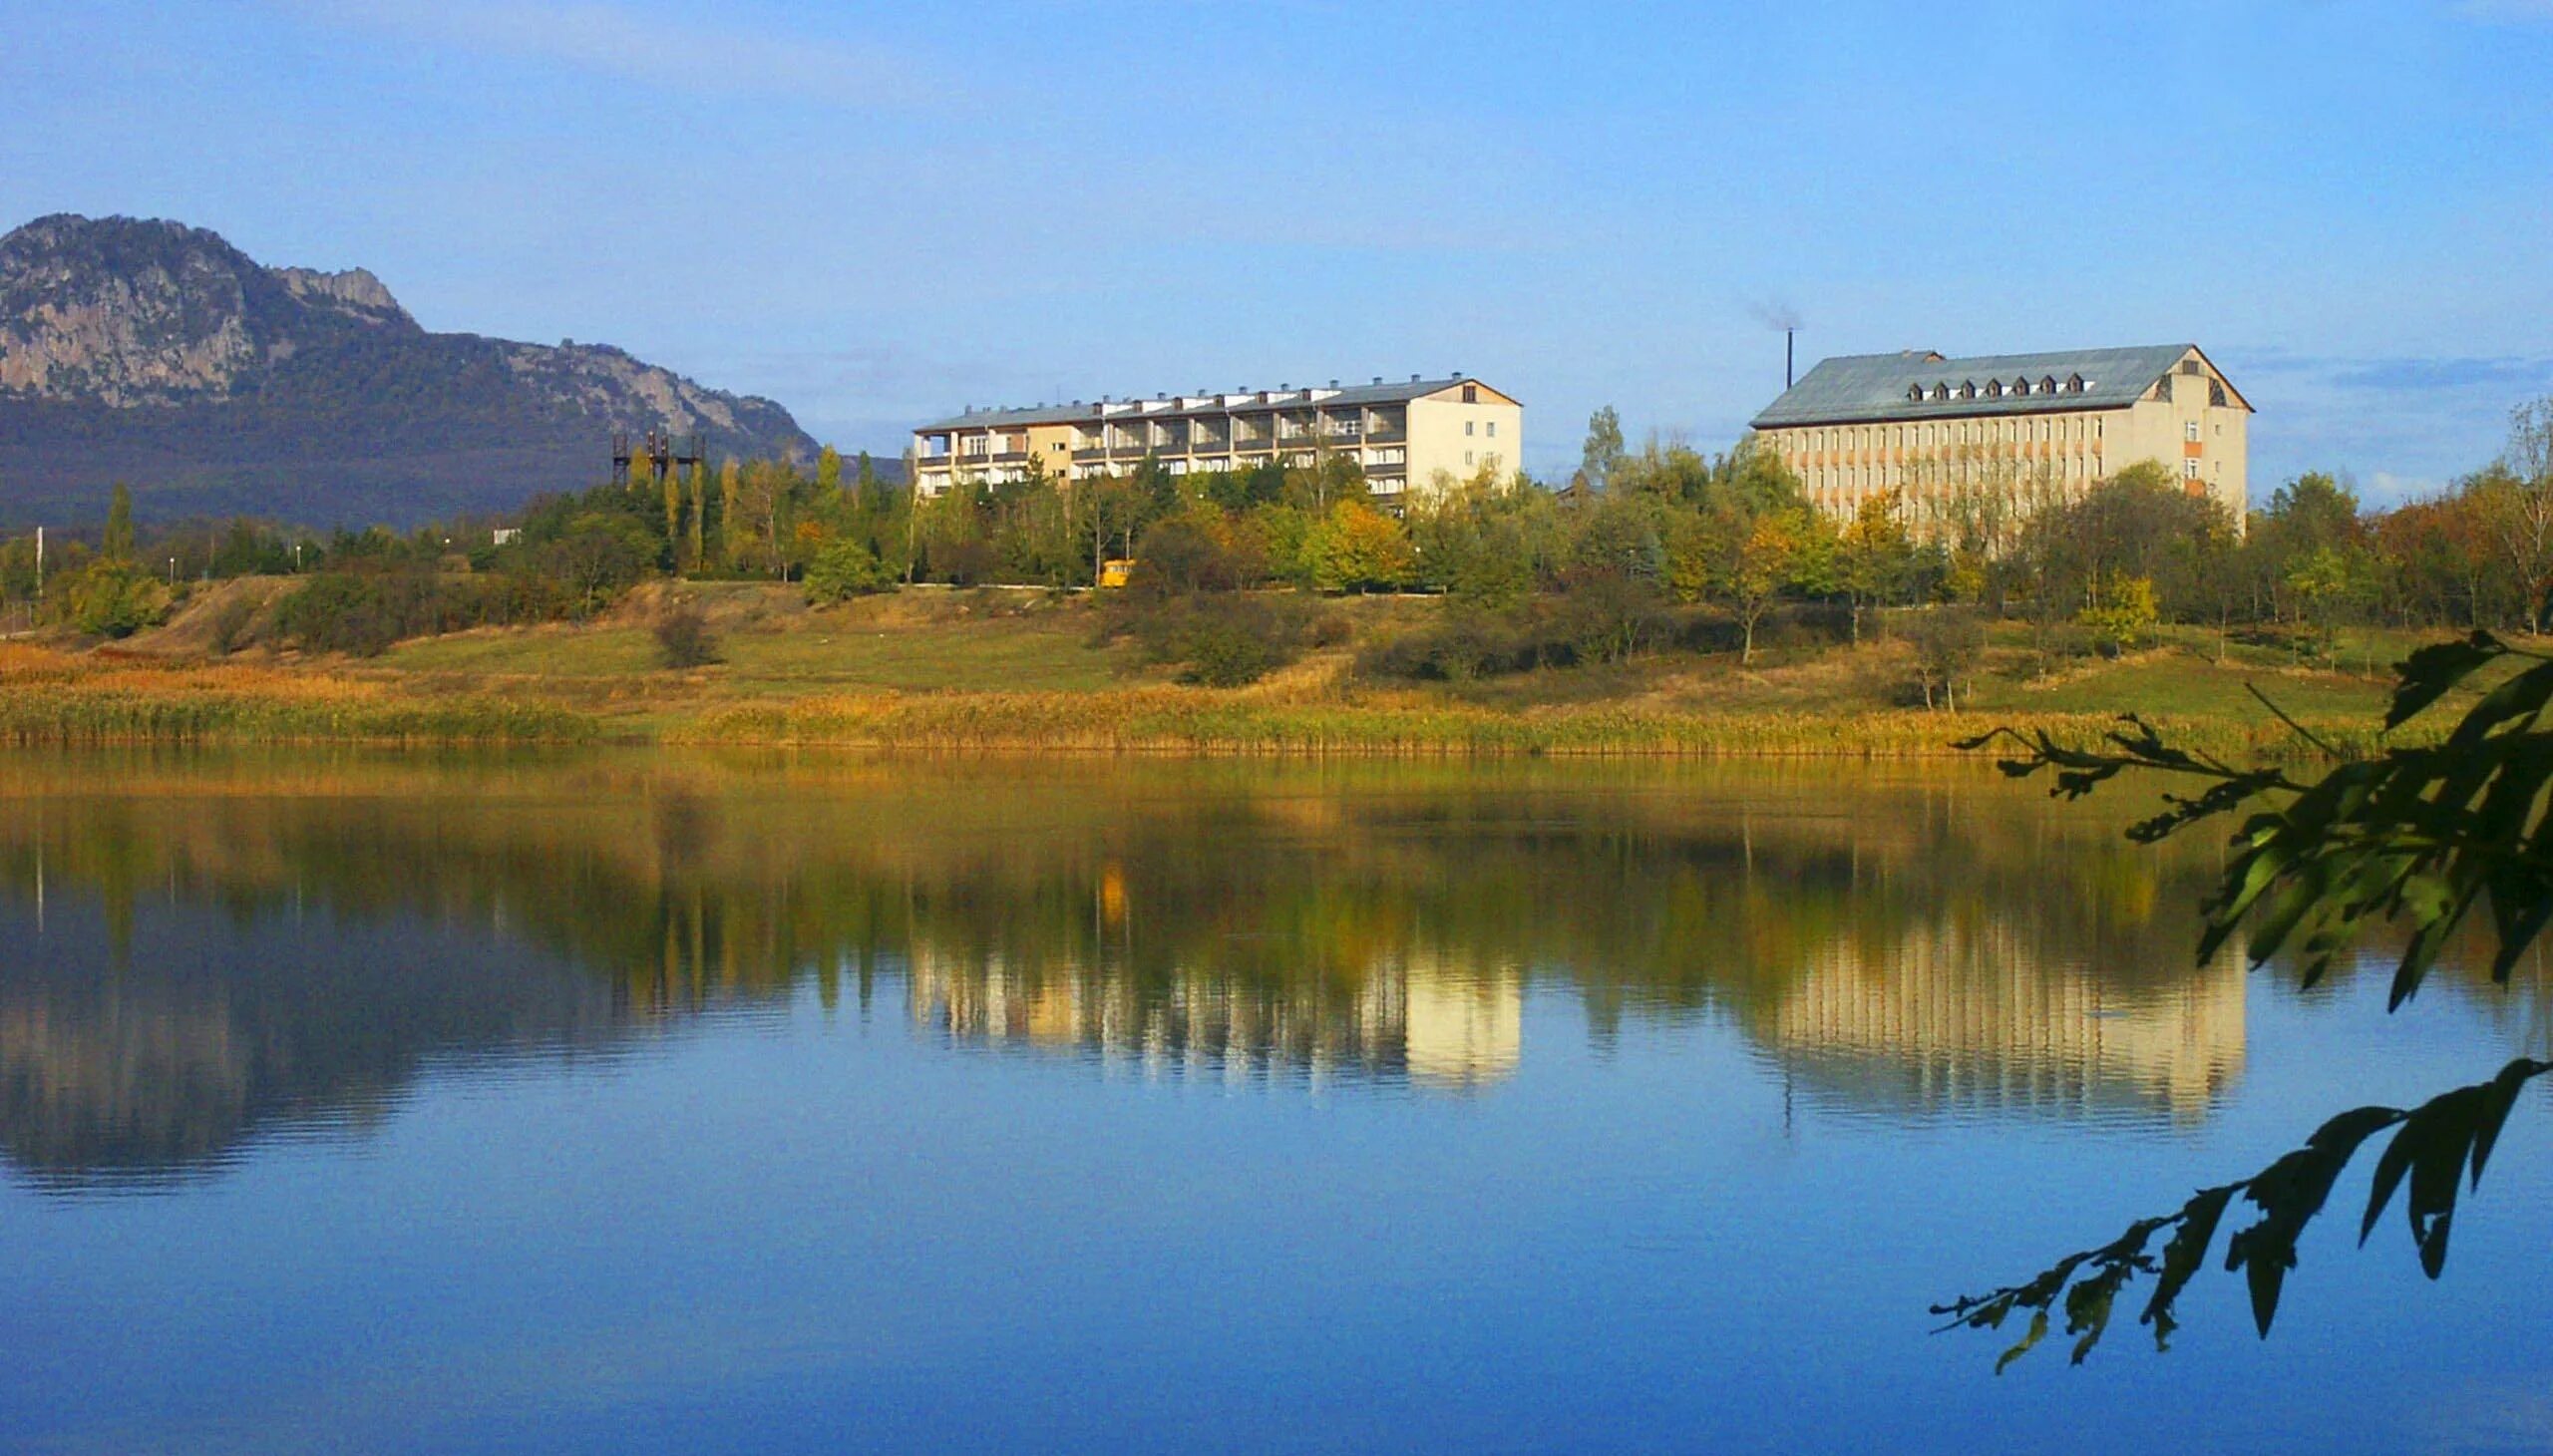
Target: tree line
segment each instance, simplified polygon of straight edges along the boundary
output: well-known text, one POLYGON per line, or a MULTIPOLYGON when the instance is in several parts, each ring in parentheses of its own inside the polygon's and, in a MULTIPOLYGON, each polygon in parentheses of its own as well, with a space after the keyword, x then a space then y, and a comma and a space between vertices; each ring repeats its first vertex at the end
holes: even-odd
POLYGON ((1780 460, 1747 444, 1713 457, 1673 440, 1629 447, 1610 407, 1592 419, 1576 480, 1562 491, 1493 465, 1397 499, 1375 497, 1352 459, 1181 474, 1156 459, 1108 479, 1057 479, 1036 462, 1011 482, 968 481, 930 498, 829 448, 812 461, 728 459, 538 501, 511 518, 464 519, 419 530, 311 533, 245 520, 138 529, 122 488, 102 532, 50 541, 41 582, 30 538, 0 543, 0 596, 34 618, 114 637, 159 621, 192 582, 251 574, 312 576, 273 617, 277 638, 309 648, 374 652, 399 637, 469 625, 582 617, 646 578, 787 580, 821 601, 914 584, 1091 587, 1117 558, 1134 561, 1132 602, 1191 619, 1220 612, 1239 630, 1288 637, 1286 625, 1223 601, 1238 594, 1426 591, 1443 599, 1432 626, 1366 649, 1363 666, 1391 676, 1462 678, 1538 666, 1618 660, 1676 644, 1757 660, 1768 623, 1858 642, 1892 609, 1933 606, 1910 625, 1927 689, 1951 691, 1992 619, 2021 622, 2039 653, 2127 650, 2169 621, 2276 639, 2307 655, 2330 652, 2341 628, 2358 623, 2541 631, 2553 576, 2553 399, 2516 409, 2504 453, 2433 496, 2371 512, 2342 478, 2311 472, 2281 485, 2244 521, 2149 461, 2079 491, 2007 473, 1915 500, 1877 494, 1844 517, 1818 510, 1780 460))

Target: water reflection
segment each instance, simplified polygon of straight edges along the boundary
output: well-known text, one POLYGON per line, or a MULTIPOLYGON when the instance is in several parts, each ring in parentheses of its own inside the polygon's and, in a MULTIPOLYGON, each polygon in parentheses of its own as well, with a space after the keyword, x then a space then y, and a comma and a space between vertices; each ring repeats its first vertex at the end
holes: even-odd
POLYGON ((1405 1080, 1428 1088, 1465 1089, 1496 1082, 1514 1071, 1522 1052, 1523 978, 1512 968, 1482 968, 1426 956, 1368 965, 1348 984, 1321 977, 1235 980, 1204 969, 1177 972, 1158 995, 1144 995, 1135 979, 1098 972, 1044 978, 1014 976, 1000 963, 966 962, 924 951, 910 968, 909 1005, 915 1022, 943 1031, 958 1042, 1072 1052, 1108 1064, 1130 1065, 1153 1077, 1207 1077, 1235 1081, 1300 1076, 1314 1083, 1345 1077, 1405 1080))
POLYGON ((778 759, 705 765, 638 756, 441 764, 342 756, 259 759, 0 759, 0 935, 19 948, 0 969, 0 1147, 17 1169, 64 1186, 200 1173, 276 1127, 361 1127, 431 1063, 613 1051, 734 1007, 893 1008, 953 1045, 1014 1048, 1173 1077, 1487 1090, 1531 1067, 1529 1002, 1559 996, 1601 1048, 1633 1026, 1706 1018, 1736 1026, 1814 1099, 1883 1115, 2101 1115, 2185 1123, 2205 1116, 2243 1071, 2246 991, 2238 955, 2191 967, 2192 907, 2217 866, 2209 847, 2129 848, 2110 818, 1979 776, 1536 767, 1324 769, 1089 762, 949 765, 778 759))
POLYGON ((1812 1087, 1851 1107, 1921 1111, 2022 1108, 2068 1114, 2138 1114, 2160 1107, 2180 1122, 2193 1122, 2218 1103, 2243 1068, 2246 1022, 2245 960, 2232 943, 2202 967, 2158 984, 2118 984, 2079 965, 2052 965, 2003 921, 1978 925, 1935 923, 1910 926, 1898 940, 1875 948, 1845 941, 1817 949, 1759 1022, 1761 1035, 1812 1087))

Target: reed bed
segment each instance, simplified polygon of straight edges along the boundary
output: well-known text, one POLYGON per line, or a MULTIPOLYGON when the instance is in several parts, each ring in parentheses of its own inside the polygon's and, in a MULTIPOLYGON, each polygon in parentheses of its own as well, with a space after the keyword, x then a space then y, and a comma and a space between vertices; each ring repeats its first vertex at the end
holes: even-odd
MULTIPOLYGON (((1283 700, 1137 688, 1099 693, 853 694, 716 709, 664 733, 667 742, 964 751, 1174 752, 1195 754, 1472 756, 1658 756, 1776 758, 1912 758, 1955 755, 1954 743, 2002 726, 2044 732, 2067 745, 2091 745, 2117 726, 2115 718, 2089 714, 1948 714, 1912 710, 1839 713, 1697 713, 1599 705, 1507 711, 1445 703, 1283 700)), ((2156 724, 2179 745, 2237 760, 2297 755, 2306 748, 2287 726, 2191 717, 2156 724)), ((2366 724, 2308 724, 2345 748, 2364 750, 2374 744, 2366 724)))
MULTIPOLYGON (((1955 755, 1954 742, 2003 726, 2046 732, 2062 744, 2090 745, 2116 726, 2114 718, 2092 713, 1939 713, 1917 710, 1692 710, 1633 702, 1499 708, 1408 691, 1363 691, 1314 680, 1225 692, 1163 685, 1083 691, 865 691, 780 700, 705 699, 667 712, 667 700, 567 704, 531 682, 517 692, 419 678, 247 663, 168 663, 0 644, 0 744, 517 743, 579 744, 611 739, 697 745, 934 751, 1156 753, 1204 755, 1453 757, 1602 756, 1912 759, 1955 755)), ((2309 750, 2295 730, 2272 720, 2193 714, 2154 720, 2178 744, 2236 761, 2297 756, 2309 750)), ((2313 720, 2304 726, 2351 752, 2375 747, 2371 722, 2313 720)))
POLYGON ((93 658, 82 659, 21 647, 0 653, 0 743, 14 745, 173 744, 334 742, 442 744, 505 742, 585 743, 603 736, 596 719, 541 702, 478 694, 442 696, 396 693, 376 683, 250 666, 176 667, 93 658))

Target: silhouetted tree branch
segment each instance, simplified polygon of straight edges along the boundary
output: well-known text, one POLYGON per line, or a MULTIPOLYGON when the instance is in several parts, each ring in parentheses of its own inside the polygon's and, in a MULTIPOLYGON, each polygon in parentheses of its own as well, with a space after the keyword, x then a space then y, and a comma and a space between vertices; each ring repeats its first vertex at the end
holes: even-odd
MULTIPOLYGON (((2546 799, 2553 782, 2553 659, 2481 633, 2419 650, 2402 662, 2383 728, 2390 733, 2487 669, 2517 663, 2439 740, 2347 761, 2328 742, 2297 732, 2330 766, 2309 783, 2273 767, 2241 767, 2174 747, 2152 726, 2130 716, 2094 750, 2002 729, 1959 745, 1972 750, 2005 741, 2020 751, 1998 766, 2015 778, 2053 770, 2055 796, 2079 798, 2130 769, 2168 773, 2200 785, 2193 793, 2166 793, 2164 811, 2129 830, 2147 844, 2202 823, 2249 810, 2233 840, 2237 851, 2206 907, 2201 961, 2247 924, 2255 967, 2293 945, 2310 986, 2372 925, 2397 924, 2409 932, 2390 985, 2389 1008, 2414 996, 2449 938, 2481 908, 2495 943, 2489 971, 2500 984, 2553 917, 2553 845, 2547 838, 2546 799)), ((2367 1106, 2331 1118, 2300 1147, 2250 1177, 2198 1191, 2178 1212, 2135 1222, 2113 1243, 2065 1257, 2029 1280, 1934 1307, 1953 1327, 1997 1328, 2017 1311, 2030 1311, 2028 1330, 1998 1362, 1999 1371, 2041 1341, 2060 1306, 2077 1363, 2099 1342, 2122 1290, 2149 1275, 2154 1284, 2139 1317, 2167 1348, 2176 1299, 2206 1262, 2228 1209, 2239 1200, 2260 1216, 2227 1240, 2224 1269, 2246 1274, 2257 1328, 2266 1337, 2300 1237, 2362 1146, 2389 1129, 2363 1220, 2361 1244, 2399 1191, 2423 1270, 2434 1279, 2442 1270, 2459 1189, 2475 1186, 2519 1091, 2553 1064, 2519 1057, 2489 1080, 2453 1090, 2412 1108, 2367 1106)))

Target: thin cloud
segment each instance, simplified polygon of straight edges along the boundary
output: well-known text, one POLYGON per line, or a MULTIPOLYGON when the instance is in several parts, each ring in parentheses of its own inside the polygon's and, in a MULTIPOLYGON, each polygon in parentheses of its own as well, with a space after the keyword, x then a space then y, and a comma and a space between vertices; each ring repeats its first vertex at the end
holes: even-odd
POLYGON ((886 50, 713 23, 700 23, 593 0, 562 4, 488 3, 473 0, 279 0, 280 9, 317 23, 383 33, 439 46, 566 67, 673 90, 700 94, 785 96, 832 106, 864 108, 911 99, 910 69, 886 50))
POLYGON ((2468 18, 2489 22, 2510 23, 2553 22, 2553 0, 2466 0, 2456 8, 2458 13, 2468 18))

